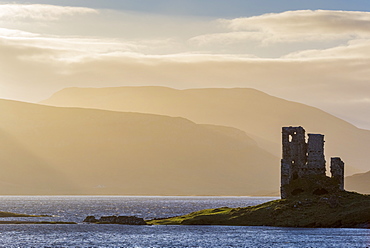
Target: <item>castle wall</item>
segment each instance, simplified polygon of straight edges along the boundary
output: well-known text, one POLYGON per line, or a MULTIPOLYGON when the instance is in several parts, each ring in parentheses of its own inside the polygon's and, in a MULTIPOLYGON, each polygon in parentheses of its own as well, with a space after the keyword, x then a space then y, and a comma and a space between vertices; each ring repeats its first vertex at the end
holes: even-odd
POLYGON ((301 168, 299 176, 303 177, 307 175, 325 175, 326 171, 326 163, 324 153, 324 135, 318 134, 308 134, 307 155, 307 164, 303 165, 301 168))
POLYGON ((332 178, 338 182, 338 186, 340 190, 344 190, 344 162, 338 157, 335 157, 331 158, 331 172, 332 178))
POLYGON ((281 164, 281 186, 280 190, 281 198, 284 199, 288 196, 287 195, 285 191, 283 186, 288 185, 291 181, 291 164, 285 163, 282 159, 281 164))
MULTIPOLYGON (((305 141, 305 130, 301 127, 282 127, 282 135, 283 151, 281 163, 281 186, 283 186, 288 184, 293 180, 299 177, 299 173, 300 169, 306 162, 307 145, 305 141)), ((285 194, 283 187, 281 187, 281 192, 282 198, 285 194)))

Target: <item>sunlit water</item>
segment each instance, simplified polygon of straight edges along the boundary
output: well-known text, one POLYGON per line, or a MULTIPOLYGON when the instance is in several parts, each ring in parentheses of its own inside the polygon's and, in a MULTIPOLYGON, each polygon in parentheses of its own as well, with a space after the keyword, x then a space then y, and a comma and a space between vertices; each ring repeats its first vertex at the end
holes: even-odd
MULTIPOLYGON (((313 229, 291 228, 259 227, 198 226, 134 226, 81 224, 82 220, 88 215, 99 217, 103 215, 133 215, 142 217, 146 219, 179 215, 202 209, 227 206, 232 207, 240 207, 258 204, 276 198, 260 197, 123 197, 107 196, 101 197, 79 196, 50 197, 46 196, 2 196, 0 200, 0 210, 20 213, 53 215, 53 218, 39 218, 35 220, 72 221, 81 223, 77 225, 0 225, 0 247, 308 247, 355 247, 363 248, 370 247, 370 229, 313 229)), ((28 218, 18 218, 15 220, 31 220, 28 218)), ((0 218, 4 220, 14 220, 10 218, 0 218)))

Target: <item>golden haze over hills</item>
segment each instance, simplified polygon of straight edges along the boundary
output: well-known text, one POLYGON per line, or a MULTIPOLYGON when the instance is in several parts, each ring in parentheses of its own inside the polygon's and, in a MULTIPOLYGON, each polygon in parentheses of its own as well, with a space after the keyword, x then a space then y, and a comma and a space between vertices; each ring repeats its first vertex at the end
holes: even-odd
POLYGON ((68 88, 60 91, 41 103, 57 106, 92 108, 117 111, 149 113, 172 116, 178 116, 186 118, 197 123, 221 125, 237 128, 244 131, 251 137, 256 140, 261 147, 271 152, 277 157, 281 157, 281 126, 301 126, 313 133, 320 133, 325 134, 326 143, 325 148, 326 159, 329 163, 331 157, 339 156, 346 162, 346 175, 370 171, 370 154, 368 150, 370 146, 370 131, 357 128, 349 123, 316 108, 275 97, 256 90, 247 88, 220 89, 197 89, 179 90, 163 87, 114 87, 112 88, 68 88))
POLYGON ((370 170, 369 172, 356 174, 348 177, 346 179, 346 189, 352 191, 356 191, 365 193, 370 194, 370 170))
POLYGON ((232 128, 213 125, 200 125, 183 118, 148 114, 116 112, 103 110, 55 107, 5 100, 0 100, 0 194, 108 194, 131 195, 247 195, 257 193, 269 193, 278 190, 279 184, 279 158, 258 147, 255 141, 249 137, 242 131, 232 128))

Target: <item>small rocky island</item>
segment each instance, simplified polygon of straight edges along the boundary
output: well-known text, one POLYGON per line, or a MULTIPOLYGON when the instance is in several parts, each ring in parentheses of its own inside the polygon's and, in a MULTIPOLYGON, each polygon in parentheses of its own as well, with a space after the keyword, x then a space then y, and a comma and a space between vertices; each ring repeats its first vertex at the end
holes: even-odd
POLYGON ((305 130, 301 127, 282 127, 283 157, 281 161, 281 200, 270 201, 260 205, 241 208, 221 208, 204 210, 176 217, 146 221, 148 224, 159 225, 227 225, 295 227, 337 227, 370 228, 370 196, 344 191, 344 164, 339 157, 331 158, 331 177, 326 176, 326 163, 324 155, 324 136, 320 134, 308 134, 308 140, 306 144, 305 130))
POLYGON ((134 216, 103 216, 99 219, 97 219, 93 216, 87 216, 83 222, 87 223, 102 224, 113 224, 132 225, 144 225, 148 224, 143 220, 145 219, 134 216))

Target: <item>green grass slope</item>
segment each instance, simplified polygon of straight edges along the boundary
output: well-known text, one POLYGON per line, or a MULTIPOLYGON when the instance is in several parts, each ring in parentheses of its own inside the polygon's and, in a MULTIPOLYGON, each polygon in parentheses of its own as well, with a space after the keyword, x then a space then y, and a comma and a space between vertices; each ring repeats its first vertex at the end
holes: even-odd
POLYGON ((326 195, 313 197, 305 195, 293 198, 267 202, 263 204, 244 208, 227 208, 209 209, 196 212, 187 215, 165 219, 148 221, 148 224, 161 225, 219 225, 242 226, 268 226, 291 227, 313 227, 317 228, 322 227, 347 227, 370 228, 370 196, 349 192, 342 192, 332 195, 326 195))

